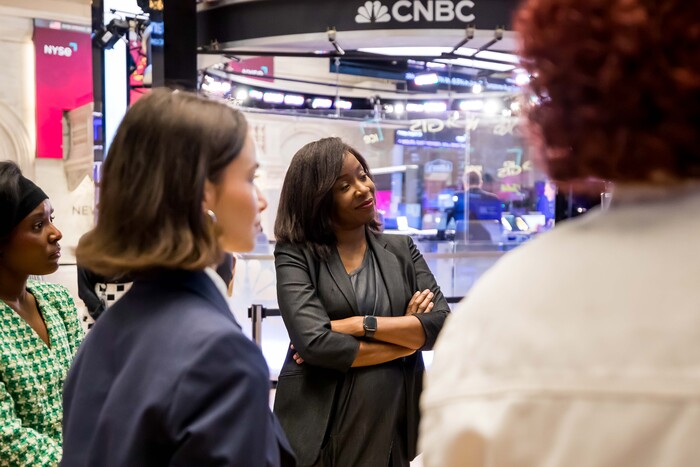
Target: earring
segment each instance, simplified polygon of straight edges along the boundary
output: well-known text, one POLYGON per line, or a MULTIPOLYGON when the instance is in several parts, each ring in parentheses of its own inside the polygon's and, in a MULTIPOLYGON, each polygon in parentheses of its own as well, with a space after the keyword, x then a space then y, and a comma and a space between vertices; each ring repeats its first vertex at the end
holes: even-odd
POLYGON ((217 223, 217 217, 215 213, 211 210, 207 210, 206 214, 210 217, 211 221, 215 224, 217 223))

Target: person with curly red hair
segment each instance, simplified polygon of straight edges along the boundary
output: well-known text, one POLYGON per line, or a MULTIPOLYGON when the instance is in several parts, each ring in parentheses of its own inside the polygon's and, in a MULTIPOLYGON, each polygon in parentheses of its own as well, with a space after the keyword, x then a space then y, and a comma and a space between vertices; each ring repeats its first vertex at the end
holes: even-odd
POLYGON ((505 256, 484 276, 448 320, 438 341, 422 400, 421 444, 425 466, 541 466, 594 467, 647 466, 682 467, 700 464, 696 439, 700 429, 700 296, 696 285, 700 272, 700 251, 689 241, 700 228, 700 100, 700 2, 682 0, 524 0, 514 21, 521 40, 522 63, 531 75, 529 120, 532 136, 541 149, 541 162, 555 181, 577 181, 594 178, 615 184, 611 206, 572 220, 505 256))

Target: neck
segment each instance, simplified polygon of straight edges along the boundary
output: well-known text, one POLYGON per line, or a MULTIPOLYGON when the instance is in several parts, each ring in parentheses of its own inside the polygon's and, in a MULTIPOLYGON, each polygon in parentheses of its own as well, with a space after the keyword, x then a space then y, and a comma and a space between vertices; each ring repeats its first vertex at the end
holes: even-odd
POLYGON ((337 246, 339 250, 353 250, 359 248, 363 248, 366 244, 366 237, 365 235, 366 227, 363 225, 357 228, 348 230, 342 229, 335 230, 335 234, 337 241, 337 246))
POLYGON ((18 277, 0 269, 0 299, 9 305, 20 302, 27 294, 26 287, 28 276, 24 276, 18 277))

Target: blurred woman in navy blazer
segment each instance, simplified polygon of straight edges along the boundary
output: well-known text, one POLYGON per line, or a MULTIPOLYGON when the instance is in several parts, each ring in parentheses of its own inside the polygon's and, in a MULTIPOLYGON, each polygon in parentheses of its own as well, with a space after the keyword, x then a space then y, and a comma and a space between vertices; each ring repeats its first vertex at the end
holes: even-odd
POLYGON ((251 251, 259 228, 259 214, 267 205, 253 182, 258 163, 243 115, 231 108, 187 93, 158 90, 139 100, 127 113, 113 141, 104 166, 97 227, 82 238, 76 252, 79 263, 100 274, 116 278, 127 273, 136 279, 131 289, 101 316, 78 352, 64 389, 64 466, 261 466, 294 465, 293 453, 269 408, 269 372, 261 352, 242 332, 227 303, 225 284, 212 268, 222 260, 222 251, 251 251))

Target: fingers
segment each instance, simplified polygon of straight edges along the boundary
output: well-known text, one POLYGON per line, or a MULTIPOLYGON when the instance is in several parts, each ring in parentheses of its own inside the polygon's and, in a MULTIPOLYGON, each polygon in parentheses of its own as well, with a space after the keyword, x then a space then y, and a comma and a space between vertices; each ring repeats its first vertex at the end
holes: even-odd
MULTIPOLYGON (((411 298, 407 307, 406 314, 407 315, 418 313, 424 313, 429 311, 428 307, 432 302, 434 295, 429 289, 424 289, 426 290, 416 292, 411 298)), ((432 306, 429 307, 432 309, 432 306)))
MULTIPOLYGON (((293 358, 298 365, 301 365, 304 361, 302 357, 300 356, 298 352, 295 352, 293 356, 293 358)), ((295 350, 295 348, 293 344, 290 344, 290 348, 291 350, 295 350)))
POLYGON ((410 307, 414 305, 417 299, 421 293, 422 292, 418 291, 414 293, 414 294, 411 298, 408 304, 408 307, 410 307))
POLYGON ((434 305, 432 301, 434 294, 428 290, 426 295, 425 292, 421 295, 423 298, 421 302, 417 303, 417 313, 424 313, 430 311, 434 305))

